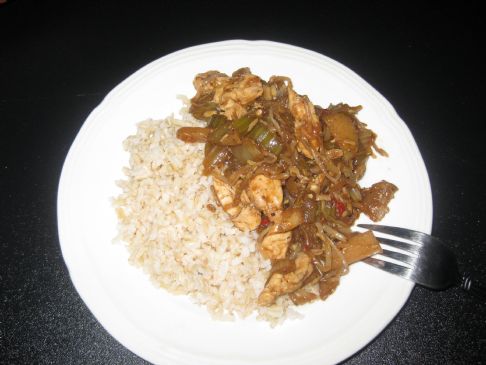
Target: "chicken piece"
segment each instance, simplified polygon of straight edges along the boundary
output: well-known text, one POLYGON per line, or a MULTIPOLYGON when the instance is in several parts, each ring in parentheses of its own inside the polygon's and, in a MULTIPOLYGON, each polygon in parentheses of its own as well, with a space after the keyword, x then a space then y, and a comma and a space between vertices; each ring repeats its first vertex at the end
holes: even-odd
POLYGON ((283 196, 283 192, 280 180, 275 179, 271 179, 263 175, 256 175, 250 182, 247 190, 250 200, 256 208, 263 212, 271 221, 275 220, 282 208, 283 196))
POLYGON ((318 151, 322 148, 322 139, 320 135, 321 129, 321 125, 313 104, 310 101, 307 96, 298 95, 289 85, 288 90, 288 94, 289 108, 295 120, 295 135, 298 143, 296 148, 308 158, 312 159, 313 157, 312 151, 308 147, 308 145, 318 151))
POLYGON ((246 192, 242 191, 240 198, 240 206, 242 207, 240 213, 232 219, 232 220, 236 227, 243 231, 251 231, 256 229, 260 225, 261 221, 261 214, 251 203, 246 192))
POLYGON ((212 102, 218 104, 227 118, 231 120, 239 118, 247 113, 246 106, 263 94, 263 87, 261 79, 257 76, 252 74, 249 69, 241 69, 233 73, 232 77, 217 71, 209 71, 205 73, 198 74, 194 79, 193 84, 196 90, 196 96, 191 100, 197 100, 202 99, 206 96, 212 97, 212 102))
POLYGON ((300 288, 307 277, 312 274, 313 268, 311 258, 306 254, 301 252, 296 257, 295 262, 296 270, 285 274, 279 273, 275 273, 271 276, 262 292, 260 294, 258 300, 258 305, 263 306, 269 306, 275 303, 276 300, 279 296, 290 293, 300 288))
POLYGON ((196 90, 197 94, 195 98, 204 94, 208 94, 213 92, 217 88, 221 88, 230 81, 230 77, 225 74, 218 71, 208 71, 208 72, 197 74, 193 82, 193 84, 196 90))
POLYGON ((246 105, 250 103, 260 96, 263 92, 263 88, 261 80, 259 77, 251 74, 245 74, 237 77, 231 78, 231 82, 225 84, 223 88, 217 88, 214 98, 214 101, 223 104, 231 99, 243 105, 246 105))
POLYGON ((228 213, 232 218, 238 216, 242 209, 242 205, 233 205, 234 200, 235 192, 233 188, 221 180, 213 177, 213 184, 214 190, 219 201, 224 211, 228 213))
POLYGON ((217 197, 224 211, 227 212, 235 226, 242 231, 250 231, 255 229, 260 225, 261 219, 261 214, 251 203, 245 191, 242 192, 239 204, 235 205, 234 202, 235 191, 232 187, 217 178, 213 178, 213 186, 217 197))
POLYGON ((239 118, 247 113, 245 106, 259 97, 263 92, 262 82, 260 78, 250 73, 245 74, 239 74, 231 78, 228 83, 223 83, 215 88, 215 93, 213 99, 214 102, 219 104, 226 117, 231 120, 239 118))
POLYGON ((258 250, 264 258, 273 260, 285 258, 292 236, 292 230, 304 222, 304 212, 302 208, 289 208, 276 215, 274 222, 269 228, 267 232, 259 242, 257 245, 258 250))
POLYGON ((285 258, 289 244, 291 240, 292 236, 292 231, 280 233, 267 233, 261 242, 257 246, 258 250, 264 258, 273 260, 285 258))
POLYGON ((244 206, 240 212, 237 216, 232 218, 232 221, 236 227, 242 231, 251 231, 256 229, 260 225, 261 221, 261 216, 259 212, 254 207, 250 206, 244 206))

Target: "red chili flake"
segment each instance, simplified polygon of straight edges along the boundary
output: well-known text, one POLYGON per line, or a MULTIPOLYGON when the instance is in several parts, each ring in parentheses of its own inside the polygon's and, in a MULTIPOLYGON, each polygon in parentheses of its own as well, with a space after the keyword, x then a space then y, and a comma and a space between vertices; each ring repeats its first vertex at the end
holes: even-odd
POLYGON ((270 221, 268 217, 267 216, 263 216, 261 220, 260 227, 262 228, 266 228, 270 223, 270 221))
POLYGON ((341 217, 343 213, 346 209, 346 205, 343 202, 336 200, 334 200, 334 201, 336 212, 340 218, 340 215, 341 217))

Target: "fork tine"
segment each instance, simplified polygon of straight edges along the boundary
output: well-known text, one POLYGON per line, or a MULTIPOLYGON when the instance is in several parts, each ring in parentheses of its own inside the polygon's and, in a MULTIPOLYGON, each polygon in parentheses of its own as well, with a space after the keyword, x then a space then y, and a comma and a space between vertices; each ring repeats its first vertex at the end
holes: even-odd
POLYGON ((380 255, 400 261, 400 263, 404 263, 409 265, 413 267, 414 266, 417 259, 417 256, 411 256, 397 252, 384 249, 383 248, 383 252, 380 255))
POLYGON ((387 226, 383 225, 367 224, 359 224, 356 226, 363 228, 371 230, 404 238, 415 242, 421 244, 432 241, 433 239, 431 236, 422 232, 412 230, 399 227, 387 226))
POLYGON ((382 237, 376 237, 380 243, 388 246, 403 250, 408 252, 414 255, 418 255, 421 246, 416 245, 401 241, 394 240, 382 237))
POLYGON ((411 280, 413 270, 409 268, 402 266, 396 264, 371 257, 362 260, 366 263, 374 267, 409 280, 411 280))

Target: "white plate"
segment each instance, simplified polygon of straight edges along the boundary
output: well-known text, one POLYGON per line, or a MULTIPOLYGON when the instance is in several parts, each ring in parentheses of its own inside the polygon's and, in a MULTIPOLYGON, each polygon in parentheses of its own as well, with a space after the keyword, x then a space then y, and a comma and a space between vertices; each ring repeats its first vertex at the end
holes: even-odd
POLYGON ((111 243, 116 234, 116 218, 109 199, 119 193, 114 181, 123 177, 121 170, 128 162, 128 156, 122 149, 122 141, 136 130, 136 123, 148 118, 162 118, 179 110, 181 104, 176 94, 194 95, 192 80, 196 73, 214 69, 228 73, 247 65, 254 73, 264 78, 274 75, 291 76, 296 91, 308 95, 313 102, 322 106, 343 101, 353 105, 361 104, 364 108, 358 117, 379 135, 378 144, 389 152, 390 157, 370 160, 363 186, 385 179, 398 185, 399 190, 383 223, 416 229, 430 233, 432 221, 432 204, 429 180, 422 158, 410 132, 389 103, 375 90, 355 73, 337 62, 317 53, 293 46, 265 41, 246 41, 236 40, 203 45, 182 50, 152 62, 118 85, 90 115, 82 127, 71 148, 64 164, 58 192, 58 223, 62 252, 76 289, 100 323, 123 345, 146 360, 158 364, 332 364, 351 356, 375 337, 394 318, 408 298, 414 284, 359 263, 353 266, 335 293, 328 300, 299 308, 305 316, 302 320, 291 320, 272 330, 268 324, 251 319, 223 322, 213 321, 205 310, 193 304, 185 297, 174 296, 154 287, 144 273, 128 264, 128 254, 123 246, 111 243))

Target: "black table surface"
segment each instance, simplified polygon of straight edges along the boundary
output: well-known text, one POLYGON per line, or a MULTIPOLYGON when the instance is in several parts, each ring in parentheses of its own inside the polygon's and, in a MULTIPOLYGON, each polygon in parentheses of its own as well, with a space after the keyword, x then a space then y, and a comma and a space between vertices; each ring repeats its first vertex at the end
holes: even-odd
MULTIPOLYGON (((0 1, 0 316, 0 364, 147 364, 117 342, 95 319, 74 288, 61 254, 57 229, 56 197, 61 168, 69 148, 85 119, 113 87, 148 62, 188 46, 228 39, 265 39, 301 46, 324 54, 353 69, 388 99, 411 130, 423 156, 431 182, 434 209, 433 234, 444 239, 456 253, 460 266, 484 281, 486 277, 486 217, 484 145, 484 117, 480 108, 484 102, 484 57, 479 54, 485 43, 482 37, 484 15, 477 4, 462 2, 460 7, 371 2, 355 6, 351 3, 323 2, 318 8, 303 2, 296 4, 191 2, 43 1, 0 1)), ((407 303, 386 329, 366 347, 343 363, 348 364, 479 364, 486 361, 485 304, 455 288, 438 293, 415 286, 407 303)))

